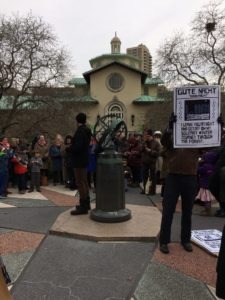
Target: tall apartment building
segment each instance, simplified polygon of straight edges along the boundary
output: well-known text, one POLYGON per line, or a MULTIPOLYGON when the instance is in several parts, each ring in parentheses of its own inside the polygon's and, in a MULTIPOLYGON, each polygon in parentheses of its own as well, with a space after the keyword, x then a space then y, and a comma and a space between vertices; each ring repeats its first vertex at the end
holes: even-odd
POLYGON ((140 44, 136 47, 127 48, 127 54, 132 55, 139 58, 141 61, 141 67, 140 65, 141 70, 142 70, 147 73, 149 77, 152 77, 152 57, 150 53, 148 48, 144 45, 142 44, 140 44))

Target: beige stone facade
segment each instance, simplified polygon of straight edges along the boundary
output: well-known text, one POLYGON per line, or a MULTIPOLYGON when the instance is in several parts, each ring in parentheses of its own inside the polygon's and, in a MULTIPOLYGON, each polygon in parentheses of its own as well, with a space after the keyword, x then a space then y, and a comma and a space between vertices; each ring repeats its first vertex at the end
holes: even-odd
POLYGON ((88 115, 88 122, 93 126, 99 116, 103 116, 112 113, 116 114, 125 121, 130 132, 136 131, 141 132, 145 126, 148 115, 150 105, 156 102, 164 101, 163 99, 159 99, 157 94, 158 88, 158 85, 163 82, 158 78, 151 78, 141 68, 142 64, 141 60, 138 58, 129 54, 120 53, 121 42, 116 35, 111 41, 111 53, 101 55, 90 60, 91 70, 86 72, 83 74, 84 78, 75 78, 70 81, 70 85, 74 85, 75 89, 83 88, 88 86, 89 91, 88 96, 92 99, 96 100, 96 104, 86 107, 86 111, 88 115))
MULTIPOLYGON (((101 55, 90 59, 90 70, 83 73, 83 77, 79 78, 74 78, 69 81, 69 86, 62 88, 50 88, 34 89, 34 93, 40 100, 44 100, 45 105, 25 107, 19 111, 15 119, 15 125, 7 129, 7 135, 13 136, 25 137, 29 139, 35 134, 47 130, 53 139, 56 132, 60 133, 64 136, 67 134, 73 134, 76 126, 75 117, 81 111, 87 113, 87 121, 91 128, 93 129, 99 117, 111 114, 117 115, 125 121, 129 132, 137 132, 142 133, 144 129, 150 127, 154 130, 162 129, 168 118, 167 116, 168 110, 161 109, 163 105, 172 106, 158 96, 158 85, 164 83, 158 78, 153 78, 148 76, 141 68, 141 61, 139 58, 126 53, 121 53, 121 41, 116 35, 111 41, 111 53, 101 55)), ((7 118, 9 112, 7 106, 0 108, 0 116, 2 120, 7 118)))

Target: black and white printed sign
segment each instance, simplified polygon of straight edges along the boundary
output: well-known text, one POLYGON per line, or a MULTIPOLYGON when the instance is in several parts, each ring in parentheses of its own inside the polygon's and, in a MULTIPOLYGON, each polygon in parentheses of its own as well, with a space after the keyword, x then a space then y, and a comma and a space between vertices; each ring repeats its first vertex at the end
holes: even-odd
POLYGON ((209 229, 207 230, 192 230, 191 237, 191 241, 195 243, 212 254, 214 255, 218 255, 220 249, 222 234, 222 232, 218 230, 214 229, 209 229))
POLYGON ((174 124, 174 148, 192 148, 215 147, 220 145, 221 137, 221 127, 217 120, 220 114, 220 86, 185 86, 174 89, 174 112, 177 116, 177 120, 174 124))

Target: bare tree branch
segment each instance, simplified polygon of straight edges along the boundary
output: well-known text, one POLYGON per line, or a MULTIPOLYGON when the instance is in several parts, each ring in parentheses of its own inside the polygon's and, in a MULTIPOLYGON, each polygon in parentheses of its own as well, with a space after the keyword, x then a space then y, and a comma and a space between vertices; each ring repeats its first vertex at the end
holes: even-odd
POLYGON ((211 1, 198 12, 192 22, 189 34, 179 33, 170 38, 162 44, 157 52, 156 68, 159 76, 172 86, 179 84, 218 84, 225 88, 224 84, 225 78, 225 15, 225 11, 221 6, 222 2, 215 1, 211 1))
POLYGON ((60 47, 57 39, 53 32, 52 28, 47 24, 43 22, 41 18, 34 17, 31 13, 26 16, 22 17, 15 15, 11 17, 0 16, 0 103, 4 104, 3 99, 14 91, 13 96, 8 104, 6 116, 0 125, 0 130, 6 130, 9 126, 13 126, 18 110, 25 107, 30 103, 32 105, 39 101, 44 102, 38 97, 33 97, 33 90, 53 85, 56 86, 61 84, 69 71, 68 66, 69 60, 69 56, 66 50, 60 47))

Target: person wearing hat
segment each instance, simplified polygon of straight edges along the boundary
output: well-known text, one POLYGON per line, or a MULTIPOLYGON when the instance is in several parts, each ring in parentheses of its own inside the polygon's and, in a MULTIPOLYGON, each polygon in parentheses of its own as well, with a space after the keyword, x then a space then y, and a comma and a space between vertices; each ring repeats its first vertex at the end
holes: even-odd
POLYGON ((79 194, 80 200, 79 198, 80 203, 75 209, 71 211, 71 215, 87 214, 90 209, 90 204, 89 189, 87 177, 88 155, 89 146, 91 138, 91 132, 90 128, 86 124, 86 114, 81 112, 76 116, 77 126, 78 126, 72 139, 71 148, 72 159, 72 163, 74 170, 75 174, 75 178, 79 194))

